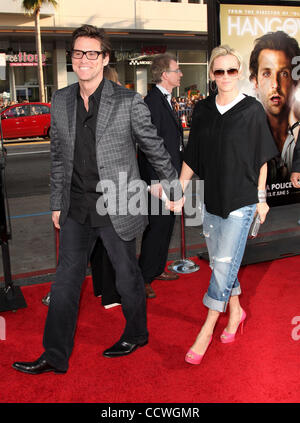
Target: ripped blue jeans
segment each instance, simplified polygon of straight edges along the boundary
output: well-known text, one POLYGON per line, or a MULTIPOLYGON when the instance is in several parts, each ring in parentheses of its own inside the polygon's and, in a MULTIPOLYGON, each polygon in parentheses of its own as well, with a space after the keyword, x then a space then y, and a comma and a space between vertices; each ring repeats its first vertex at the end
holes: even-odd
POLYGON ((210 309, 221 312, 225 312, 231 296, 240 295, 241 291, 240 285, 237 276, 244 253, 249 231, 256 209, 256 203, 242 208, 232 211, 226 219, 220 217, 209 213, 204 209, 203 233, 205 237, 209 255, 210 265, 212 273, 208 289, 203 299, 203 303, 210 309))

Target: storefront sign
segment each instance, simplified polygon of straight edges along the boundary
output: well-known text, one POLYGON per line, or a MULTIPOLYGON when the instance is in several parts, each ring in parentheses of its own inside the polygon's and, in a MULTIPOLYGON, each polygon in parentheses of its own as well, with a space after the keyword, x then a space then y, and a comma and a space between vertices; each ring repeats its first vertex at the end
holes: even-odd
MULTIPOLYGON (((10 54, 6 55, 6 60, 9 64, 11 66, 37 66, 38 59, 37 54, 28 53, 24 52, 20 52, 16 54, 10 54)), ((42 53, 42 64, 45 65, 46 59, 46 55, 42 53)))
MULTIPOLYGON (((141 56, 150 56, 152 55, 165 53, 167 49, 167 46, 144 46, 146 47, 142 47, 141 52, 125 51, 114 51, 114 55, 115 55, 117 61, 132 60, 137 59, 141 56)), ((132 64, 134 63, 129 63, 132 64)))
POLYGON ((134 66, 145 65, 151 65, 152 62, 148 60, 138 60, 134 59, 130 61, 129 64, 131 66, 136 65, 134 66))
MULTIPOLYGON (((23 66, 21 67, 26 66, 38 66, 38 63, 37 62, 29 63, 12 62, 8 64, 11 66, 18 67, 23 66)), ((42 65, 45 66, 45 62, 43 62, 42 65)))
POLYGON ((147 47, 143 47, 141 53, 143 55, 149 55, 162 54, 166 52, 167 48, 166 46, 145 46, 147 47))
POLYGON ((146 46, 148 47, 143 47, 141 50, 141 56, 131 58, 129 65, 139 66, 140 65, 151 65, 152 61, 150 60, 149 60, 148 56, 152 56, 158 54, 162 54, 166 52, 167 48, 166 46, 146 46))
POLYGON ((114 54, 118 62, 121 61, 130 60, 134 58, 139 57, 139 53, 135 52, 127 51, 115 51, 114 54))

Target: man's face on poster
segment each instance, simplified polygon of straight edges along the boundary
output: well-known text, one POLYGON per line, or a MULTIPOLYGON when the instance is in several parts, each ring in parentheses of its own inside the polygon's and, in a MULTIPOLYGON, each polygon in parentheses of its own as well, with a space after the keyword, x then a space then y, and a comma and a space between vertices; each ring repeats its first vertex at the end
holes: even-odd
POLYGON ((264 107, 267 114, 269 115, 278 116, 283 113, 288 109, 289 111, 289 102, 293 86, 293 82, 291 74, 291 64, 290 60, 286 55, 284 51, 280 50, 263 49, 258 56, 258 72, 257 77, 254 81, 257 94, 264 107))

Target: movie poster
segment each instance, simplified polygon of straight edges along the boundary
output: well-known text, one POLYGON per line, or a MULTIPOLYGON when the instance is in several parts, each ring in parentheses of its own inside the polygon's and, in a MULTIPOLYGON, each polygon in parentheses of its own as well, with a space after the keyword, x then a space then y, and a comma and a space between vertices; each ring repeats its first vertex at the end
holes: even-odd
POLYGON ((275 6, 224 4, 220 4, 220 26, 221 44, 227 44, 238 51, 243 57, 243 79, 241 83, 241 92, 256 97, 262 104, 266 112, 274 140, 279 150, 279 156, 268 163, 268 174, 267 185, 268 205, 274 206, 300 202, 300 190, 293 188, 290 179, 291 167, 294 147, 297 140, 299 130, 300 108, 300 7, 290 6, 275 6))

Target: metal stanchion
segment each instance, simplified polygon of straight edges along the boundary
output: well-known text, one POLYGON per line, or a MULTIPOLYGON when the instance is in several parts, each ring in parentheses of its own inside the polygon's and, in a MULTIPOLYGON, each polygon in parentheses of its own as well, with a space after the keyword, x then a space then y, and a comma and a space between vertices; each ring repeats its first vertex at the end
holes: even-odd
POLYGON ((186 274, 195 272, 199 270, 200 266, 195 263, 191 260, 186 258, 185 234, 184 210, 184 206, 182 209, 181 218, 181 259, 175 261, 168 266, 168 270, 170 270, 179 273, 186 274))

